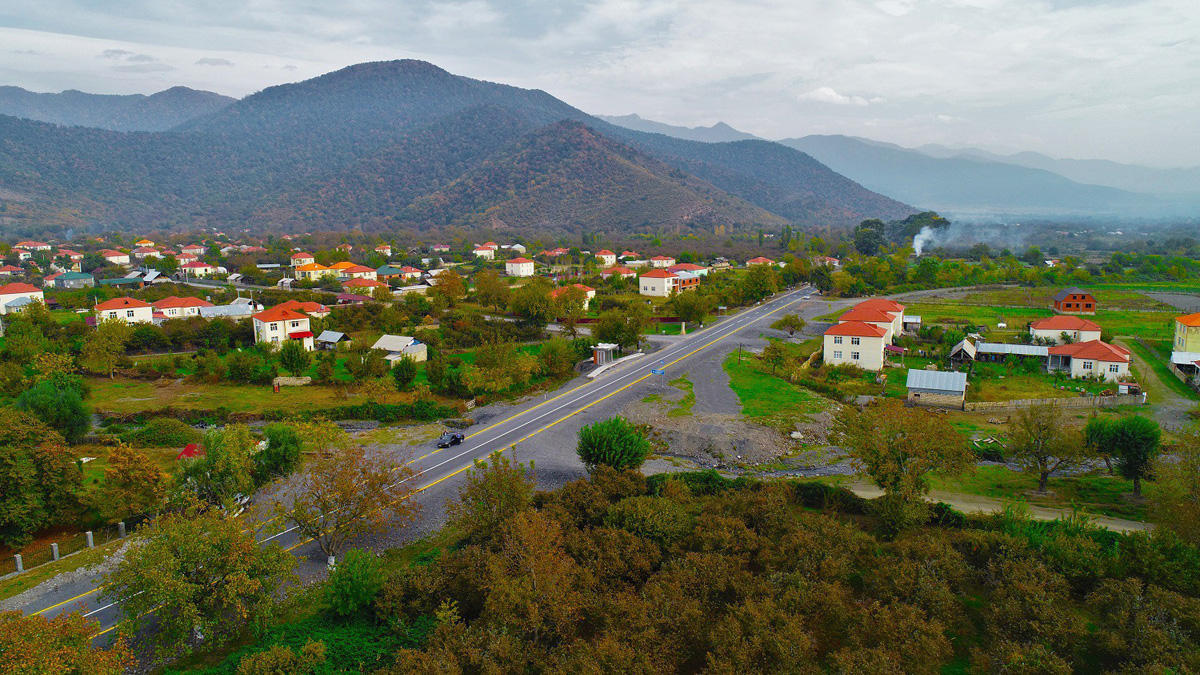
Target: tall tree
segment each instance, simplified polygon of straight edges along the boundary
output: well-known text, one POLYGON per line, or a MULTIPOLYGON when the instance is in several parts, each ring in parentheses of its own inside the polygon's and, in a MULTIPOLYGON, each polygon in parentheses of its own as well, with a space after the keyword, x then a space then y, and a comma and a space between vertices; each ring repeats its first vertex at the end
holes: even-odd
POLYGON ((405 357, 398 360, 391 369, 391 374, 397 390, 403 391, 409 388, 417 375, 417 364, 412 358, 405 357))
POLYGON ((16 399, 16 407, 35 415, 47 424, 61 433, 68 442, 77 444, 91 428, 91 413, 83 401, 80 387, 70 386, 62 386, 62 383, 51 380, 44 380, 23 393, 16 399))
POLYGON ((107 600, 121 604, 123 617, 117 630, 121 636, 148 635, 162 658, 189 651, 197 634, 208 644, 220 644, 241 634, 248 625, 260 625, 274 613, 276 593, 291 579, 295 559, 276 544, 261 545, 249 530, 220 510, 192 505, 179 513, 166 513, 137 535, 137 541, 107 577, 103 593, 107 600), (153 630, 142 632, 153 624, 153 630))
POLYGON ((587 301, 587 296, 585 290, 573 285, 568 287, 559 294, 556 300, 556 313, 559 320, 569 335, 574 338, 577 334, 577 324, 585 315, 585 305, 587 301))
POLYGON ((1046 492, 1049 478, 1053 473, 1079 464, 1085 457, 1085 445, 1080 434, 1064 425, 1062 410, 1052 403, 1028 407, 1018 411, 1009 429, 1009 455, 1027 470, 1038 473, 1038 492, 1046 492))
POLYGON ((433 295, 444 299, 448 305, 452 306, 465 296, 465 284, 462 277, 458 273, 453 270, 447 270, 437 275, 435 284, 432 290, 433 295))
POLYGON ((740 294, 744 302, 749 303, 757 302, 762 300, 778 291, 779 287, 779 275, 777 269, 772 265, 756 265, 747 269, 739 285, 740 294))
POLYGON ((702 321, 708 312, 712 310, 712 301, 709 295, 693 291, 673 294, 667 302, 668 308, 685 323, 694 323, 702 321))
POLYGON ((1160 458, 1155 465, 1156 489, 1152 499, 1151 512, 1157 524, 1172 531, 1182 539, 1193 544, 1200 545, 1200 427, 1194 427, 1180 435, 1174 447, 1171 459, 1160 458))
POLYGON ((610 310, 602 314, 593 326, 592 335, 598 340, 619 345, 622 349, 636 347, 640 344, 642 336, 649 327, 650 317, 649 309, 645 305, 633 304, 622 310, 610 310))
POLYGON ((1160 449, 1161 431, 1157 423, 1148 418, 1139 416, 1128 416, 1115 421, 1111 433, 1111 442, 1116 449, 1117 465, 1122 476, 1133 481, 1134 495, 1141 497, 1141 481, 1147 477, 1160 449))
POLYGON ((519 318, 523 324, 531 327, 542 328, 554 318, 555 307, 550 295, 553 288, 549 281, 540 277, 535 277, 511 293, 509 304, 509 310, 519 318))
POLYGON ((474 278, 474 284, 476 299, 481 305, 488 306, 498 310, 507 306, 510 295, 510 289, 508 284, 495 270, 481 270, 474 278))
POLYGON ((85 337, 80 358, 81 365, 92 372, 112 377, 120 358, 124 355, 126 345, 132 336, 133 328, 119 319, 103 320, 85 337))
POLYGON ((308 368, 311 362, 311 353, 305 349, 302 343, 297 340, 286 340, 280 348, 279 357, 280 365, 294 376, 298 377, 308 368))
POLYGON ((291 503, 276 502, 276 510, 294 523, 304 535, 313 539, 327 556, 337 556, 352 539, 365 534, 407 524, 415 520, 419 507, 415 500, 417 475, 410 464, 389 453, 369 453, 361 446, 350 445, 334 448, 308 461, 303 470, 293 476, 283 494, 291 495, 291 503))
POLYGON ((772 340, 764 347, 761 356, 761 360, 770 365, 772 375, 774 375, 778 367, 784 364, 787 358, 787 354, 778 341, 772 340))
POLYGON ((168 476, 145 455, 122 443, 110 449, 104 473, 104 480, 95 488, 90 500, 102 517, 109 522, 115 522, 132 515, 155 514, 163 507, 167 496, 168 476))
POLYGON ((807 321, 795 314, 786 314, 771 324, 770 329, 786 331, 791 338, 796 332, 803 331, 807 321))
POLYGON ((253 456, 259 444, 246 425, 232 425, 220 430, 206 432, 202 445, 205 453, 199 457, 185 461, 180 465, 175 482, 177 488, 193 494, 201 501, 210 505, 225 505, 238 494, 249 495, 255 487, 253 476, 254 470, 253 456))

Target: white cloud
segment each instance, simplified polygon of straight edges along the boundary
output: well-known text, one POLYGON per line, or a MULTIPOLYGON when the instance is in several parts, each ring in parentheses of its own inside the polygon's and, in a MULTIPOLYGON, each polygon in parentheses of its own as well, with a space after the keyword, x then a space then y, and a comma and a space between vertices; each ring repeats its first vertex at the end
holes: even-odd
POLYGON ((801 94, 798 98, 802 100, 841 105, 866 106, 870 104, 870 99, 861 96, 849 95, 844 95, 829 87, 820 87, 811 91, 801 94))

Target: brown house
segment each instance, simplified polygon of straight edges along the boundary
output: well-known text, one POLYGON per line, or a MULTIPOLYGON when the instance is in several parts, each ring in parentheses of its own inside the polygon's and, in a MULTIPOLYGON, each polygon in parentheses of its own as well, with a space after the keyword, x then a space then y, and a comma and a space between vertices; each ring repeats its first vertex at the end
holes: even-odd
POLYGON ((1067 314, 1081 314, 1094 315, 1096 311, 1096 300, 1090 293, 1076 287, 1072 287, 1059 291, 1053 298, 1053 307, 1056 312, 1067 314))

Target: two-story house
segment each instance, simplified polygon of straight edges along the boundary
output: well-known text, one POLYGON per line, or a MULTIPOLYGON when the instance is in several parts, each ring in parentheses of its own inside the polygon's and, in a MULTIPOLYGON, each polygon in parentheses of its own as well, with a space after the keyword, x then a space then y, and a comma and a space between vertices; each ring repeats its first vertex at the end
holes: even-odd
POLYGON ((299 312, 279 307, 275 307, 252 315, 252 324, 256 343, 269 345, 273 348, 279 348, 285 341, 292 340, 299 341, 307 351, 314 350, 314 337, 311 330, 309 317, 299 312))

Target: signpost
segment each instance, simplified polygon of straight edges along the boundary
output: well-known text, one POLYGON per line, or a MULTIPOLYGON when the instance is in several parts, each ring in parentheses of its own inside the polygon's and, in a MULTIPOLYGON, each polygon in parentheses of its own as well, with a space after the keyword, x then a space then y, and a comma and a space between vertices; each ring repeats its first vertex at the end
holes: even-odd
POLYGON ((659 385, 661 390, 663 384, 663 377, 661 377, 665 375, 665 370, 656 368, 652 368, 650 372, 655 375, 659 375, 660 384, 659 385))

